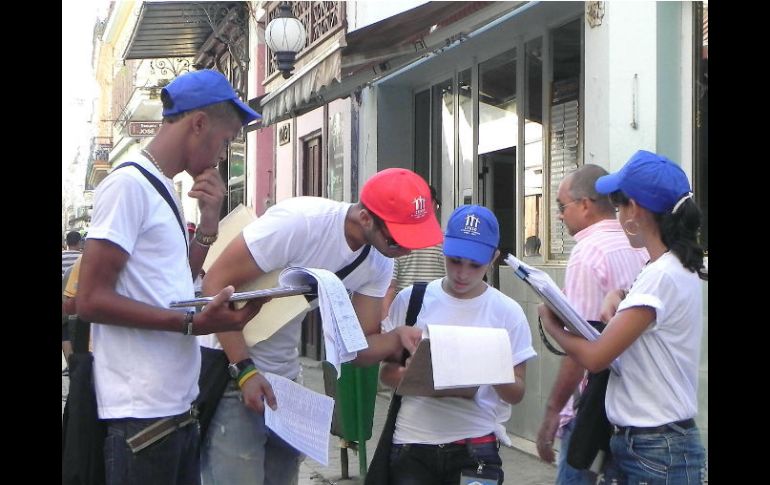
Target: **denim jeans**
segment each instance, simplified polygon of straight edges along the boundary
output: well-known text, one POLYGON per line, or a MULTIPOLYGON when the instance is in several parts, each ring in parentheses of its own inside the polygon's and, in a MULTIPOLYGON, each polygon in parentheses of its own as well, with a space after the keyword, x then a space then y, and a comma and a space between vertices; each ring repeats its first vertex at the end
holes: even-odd
POLYGON ((614 463, 613 468, 606 471, 606 484, 611 485, 661 485, 702 484, 705 478, 705 451, 701 443, 700 434, 697 427, 686 429, 673 425, 669 425, 669 430, 663 433, 645 434, 634 434, 628 431, 618 433, 613 435, 610 442, 614 463))
POLYGON ((106 485, 200 485, 199 456, 199 432, 197 422, 192 423, 177 430, 153 444, 135 454, 129 449, 126 439, 141 431, 158 420, 159 418, 142 419, 128 418, 107 421, 107 434, 104 445, 106 485))
POLYGON ((576 469, 567 463, 567 457, 571 435, 574 427, 574 419, 566 424, 562 429, 562 434, 557 466, 557 473, 555 485, 595 485, 597 476, 593 471, 576 469))
POLYGON ((285 442, 266 427, 264 421, 264 416, 246 408, 241 399, 241 393, 233 380, 228 385, 213 417, 201 450, 201 477, 203 485, 288 485, 297 484, 299 468, 303 455, 285 442))
POLYGON ((393 444, 391 448, 389 479, 390 485, 457 485, 460 480, 461 470, 467 468, 477 469, 479 460, 484 463, 484 471, 496 474, 500 484, 503 484, 503 476, 502 463, 499 453, 499 443, 494 442, 481 444, 471 445, 471 453, 466 445, 450 445, 393 444))

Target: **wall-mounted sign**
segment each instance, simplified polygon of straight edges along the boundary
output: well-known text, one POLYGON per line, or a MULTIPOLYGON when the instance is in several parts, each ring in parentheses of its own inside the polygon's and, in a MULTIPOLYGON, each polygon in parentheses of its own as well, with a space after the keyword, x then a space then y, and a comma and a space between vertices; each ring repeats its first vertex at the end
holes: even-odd
POLYGON ((128 132, 129 136, 134 137, 147 137, 154 136, 157 132, 161 126, 161 122, 151 121, 130 121, 128 124, 128 132))
POLYGON ((278 133, 278 139, 279 145, 284 145, 290 142, 291 138, 291 123, 285 123, 279 128, 278 133))

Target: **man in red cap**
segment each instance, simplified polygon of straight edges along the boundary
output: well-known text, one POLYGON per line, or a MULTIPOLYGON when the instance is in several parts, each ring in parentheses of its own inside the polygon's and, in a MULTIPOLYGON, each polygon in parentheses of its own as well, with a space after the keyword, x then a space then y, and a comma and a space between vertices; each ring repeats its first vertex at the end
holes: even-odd
MULTIPOLYGON (((408 254, 411 250, 435 245, 442 241, 443 235, 434 214, 429 187, 420 176, 406 169, 392 168, 376 173, 364 186, 358 203, 339 202, 317 197, 298 197, 281 201, 248 226, 224 250, 204 278, 203 295, 212 295, 228 285, 242 286, 265 273, 291 266, 311 267, 337 271, 355 261, 365 251, 369 251, 360 263, 342 282, 352 294, 352 303, 368 341, 368 349, 359 352, 354 365, 370 365, 405 348, 413 352, 421 337, 421 331, 405 326, 383 335, 380 325, 382 301, 392 277, 394 257, 408 254)), ((269 383, 259 372, 270 372, 293 380, 298 378, 300 371, 298 348, 304 315, 300 315, 267 339, 248 347, 241 332, 220 333, 201 341, 204 345, 223 348, 232 366, 242 378, 229 384, 215 412, 201 450, 202 484, 225 483, 232 485, 251 483, 280 484, 296 483, 301 455, 264 427, 264 402, 275 408, 275 398, 269 383)))

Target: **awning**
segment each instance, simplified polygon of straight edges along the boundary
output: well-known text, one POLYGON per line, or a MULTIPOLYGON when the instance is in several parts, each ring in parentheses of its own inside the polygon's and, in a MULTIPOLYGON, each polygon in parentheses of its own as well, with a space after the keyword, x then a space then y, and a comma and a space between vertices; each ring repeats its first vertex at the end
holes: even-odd
POLYGON ((427 53, 447 45, 448 40, 459 38, 462 34, 514 7, 522 2, 429 2, 350 33, 316 56, 318 60, 302 67, 287 81, 261 100, 262 127, 306 112, 335 99, 349 95, 357 89, 396 69, 415 61, 427 53), (481 10, 485 12, 474 15, 481 10))
POLYGON ((217 25, 226 17, 230 10, 241 2, 156 2, 143 2, 138 18, 124 54, 124 59, 168 58, 173 57, 193 57, 197 55, 204 43, 213 32, 213 26, 217 25))

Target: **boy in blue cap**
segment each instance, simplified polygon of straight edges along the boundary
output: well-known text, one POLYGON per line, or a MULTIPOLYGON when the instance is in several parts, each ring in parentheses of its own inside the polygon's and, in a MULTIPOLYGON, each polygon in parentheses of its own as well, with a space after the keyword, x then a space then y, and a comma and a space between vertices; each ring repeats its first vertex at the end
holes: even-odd
POLYGON ((235 311, 226 303, 234 287, 225 287, 201 313, 167 308, 170 301, 194 298, 193 278, 197 276, 210 245, 215 241, 225 186, 215 166, 224 158, 226 147, 244 125, 260 116, 241 101, 223 74, 206 69, 182 74, 162 89, 163 123, 158 133, 132 164, 119 165, 96 189, 93 216, 80 271, 77 313, 85 320, 94 322, 92 333, 94 353, 93 367, 99 418, 108 423, 104 448, 107 484, 166 485, 200 483, 198 444, 199 435, 190 406, 198 394, 200 351, 195 335, 240 329, 259 311, 261 300, 235 311), (194 181, 189 196, 198 200, 201 219, 194 237, 189 239, 172 178, 183 170, 190 174, 194 181), (138 446, 130 449, 129 441, 138 446))
POLYGON ((702 288, 699 278, 704 252, 696 241, 701 215, 684 171, 667 158, 647 151, 637 151, 618 173, 602 176, 594 184, 598 193, 609 194, 610 200, 618 210, 618 218, 632 247, 647 249, 650 259, 630 287, 611 291, 604 300, 601 317, 608 325, 598 339, 592 342, 565 331, 557 317, 542 304, 538 309, 545 328, 570 356, 593 373, 603 370, 616 358, 621 356, 621 375, 610 373, 605 400, 607 418, 615 430, 609 442, 616 470, 607 470, 606 482, 701 484, 703 479, 705 454, 694 418, 697 413, 697 389, 702 329, 702 288))
MULTIPOLYGON (((499 255, 499 227, 497 219, 489 209, 476 205, 465 205, 457 208, 450 217, 444 237, 443 252, 445 256, 446 276, 427 285, 421 310, 414 326, 423 329, 432 324, 503 328, 508 332, 513 358, 515 383, 481 386, 473 398, 403 396, 394 431, 389 475, 391 484, 430 484, 459 483, 462 470, 481 471, 484 477, 493 477, 502 483, 503 477, 498 440, 509 443, 503 424, 510 418, 510 406, 521 401, 525 392, 526 361, 536 356, 528 323, 520 305, 483 281, 484 275, 499 255)), ((413 287, 407 287, 397 295, 383 324, 383 331, 388 331, 405 324, 407 308, 413 287)), ((389 362, 382 367, 381 378, 384 383, 396 388, 406 370, 400 364, 389 362)))

